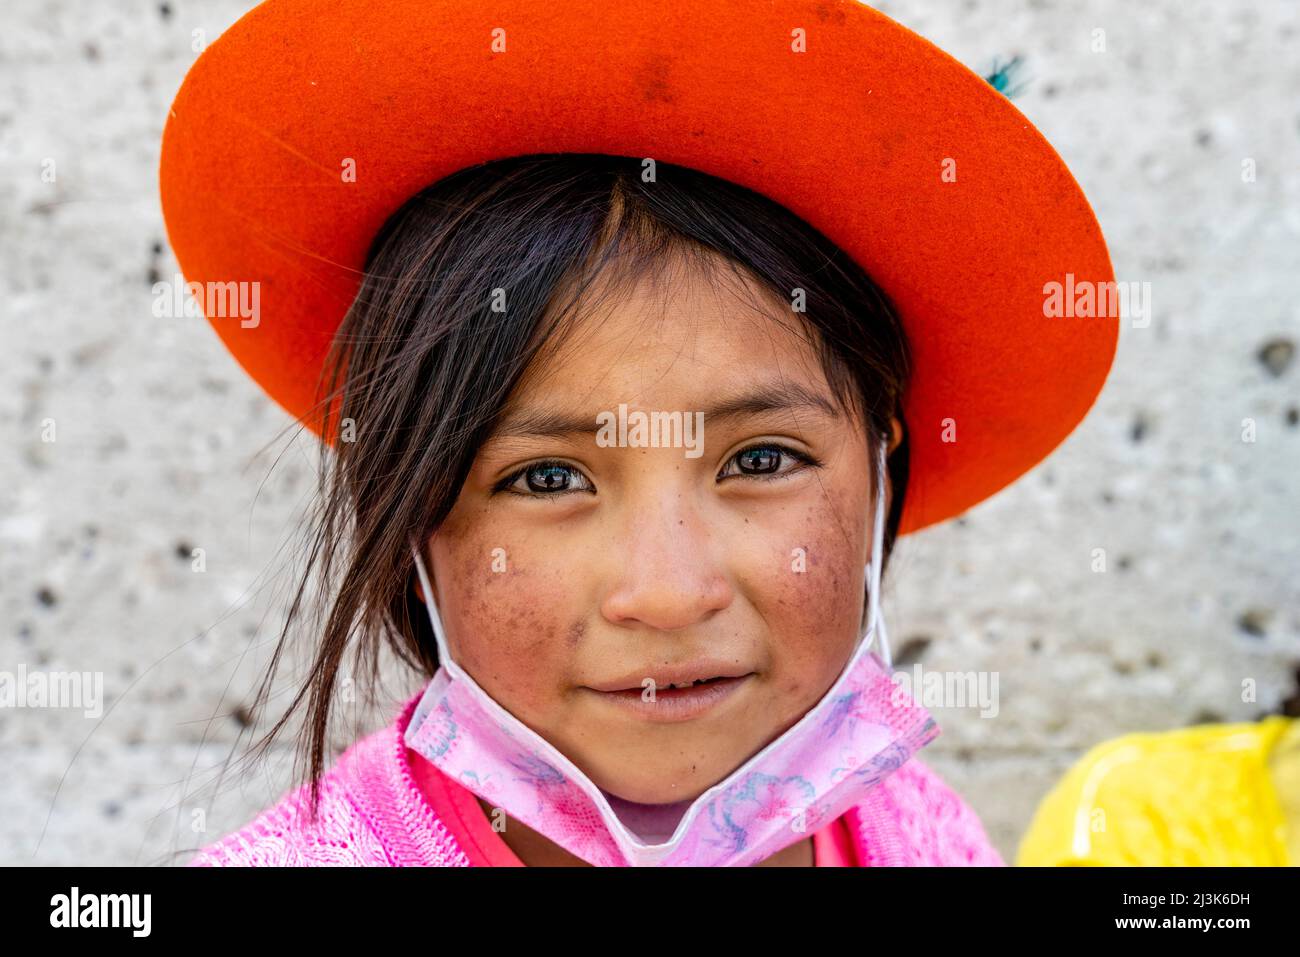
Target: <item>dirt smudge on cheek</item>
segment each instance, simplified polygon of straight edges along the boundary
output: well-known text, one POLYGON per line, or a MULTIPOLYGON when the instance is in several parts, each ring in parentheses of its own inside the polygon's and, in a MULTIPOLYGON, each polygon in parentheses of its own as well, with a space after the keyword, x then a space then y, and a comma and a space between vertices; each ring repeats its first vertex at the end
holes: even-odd
POLYGON ((563 630, 548 614, 518 599, 506 601, 505 592, 489 593, 473 606, 476 610, 462 622, 466 664, 488 693, 512 711, 531 712, 545 707, 550 699, 549 689, 559 669, 556 658, 557 649, 561 647, 563 630))
POLYGON ((517 655, 528 661, 537 662, 545 658, 548 650, 555 645, 554 635, 538 614, 525 612, 521 608, 517 620, 517 633, 510 636, 509 643, 512 655, 517 655))
POLYGON ((567 634, 567 640, 569 648, 575 648, 581 641, 585 633, 586 625, 584 619, 578 619, 570 628, 567 634))
POLYGON ((585 631, 585 626, 564 610, 567 594, 564 584, 516 567, 507 572, 485 574, 479 570, 474 601, 464 607, 467 613, 464 623, 467 643, 472 643, 493 683, 487 690, 508 707, 516 706, 523 712, 539 713, 552 706, 556 689, 563 685, 574 645, 585 631))
POLYGON ((838 672, 857 637, 858 613, 863 597, 858 590, 862 580, 862 572, 854 573, 858 543, 847 541, 834 530, 824 530, 817 537, 798 541, 805 554, 805 569, 802 573, 784 570, 772 584, 767 616, 777 646, 775 653, 780 664, 776 684, 778 699, 808 704, 813 691, 822 689, 838 672))

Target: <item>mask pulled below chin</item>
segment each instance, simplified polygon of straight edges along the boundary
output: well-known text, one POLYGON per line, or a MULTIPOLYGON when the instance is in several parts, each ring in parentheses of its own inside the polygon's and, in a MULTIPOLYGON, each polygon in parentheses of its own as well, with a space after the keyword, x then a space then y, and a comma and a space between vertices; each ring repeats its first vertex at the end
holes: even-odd
POLYGON ((898 686, 862 642, 849 666, 820 702, 794 725, 729 776, 692 801, 665 805, 636 804, 606 793, 554 747, 507 712, 466 676, 456 677, 441 667, 419 703, 406 732, 406 743, 458 783, 505 812, 508 819, 518 820, 584 861, 597 866, 750 866, 812 834, 845 812, 940 732, 930 715, 898 686))

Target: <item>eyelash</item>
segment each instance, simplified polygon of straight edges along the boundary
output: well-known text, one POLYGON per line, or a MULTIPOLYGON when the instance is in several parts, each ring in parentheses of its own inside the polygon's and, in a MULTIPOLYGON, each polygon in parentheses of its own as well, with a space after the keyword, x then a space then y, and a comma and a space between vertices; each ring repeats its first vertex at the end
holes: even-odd
MULTIPOLYGON (((769 481, 783 479, 806 468, 818 468, 823 464, 813 456, 780 443, 757 443, 739 450, 728 459, 724 469, 745 453, 760 450, 776 450, 783 458, 788 457, 796 463, 794 467, 782 472, 752 474, 739 472, 719 476, 719 480, 737 478, 750 480, 769 481)), ((532 470, 549 468, 562 469, 581 475, 581 471, 569 463, 557 460, 544 460, 526 465, 507 476, 493 486, 493 494, 504 492, 532 498, 545 498, 594 491, 594 485, 583 475, 590 488, 575 488, 544 492, 516 489, 511 487, 532 470)))

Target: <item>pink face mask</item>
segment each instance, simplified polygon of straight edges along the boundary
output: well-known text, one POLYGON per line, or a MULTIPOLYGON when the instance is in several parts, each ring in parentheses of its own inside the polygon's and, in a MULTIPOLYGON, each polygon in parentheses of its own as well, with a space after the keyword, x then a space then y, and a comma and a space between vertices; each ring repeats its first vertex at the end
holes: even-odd
POLYGON ((666 805, 638 805, 601 790, 564 755, 494 700, 452 659, 420 551, 413 543, 413 553, 438 647, 440 667, 417 706, 404 737, 407 744, 461 785, 583 860, 595 866, 746 866, 756 864, 833 821, 940 733, 931 716, 891 680, 887 639, 878 602, 884 520, 884 443, 880 443, 871 565, 867 566, 869 623, 843 671, 820 701, 795 724, 724 779, 693 800, 666 805), (878 635, 884 664, 869 649, 878 635))

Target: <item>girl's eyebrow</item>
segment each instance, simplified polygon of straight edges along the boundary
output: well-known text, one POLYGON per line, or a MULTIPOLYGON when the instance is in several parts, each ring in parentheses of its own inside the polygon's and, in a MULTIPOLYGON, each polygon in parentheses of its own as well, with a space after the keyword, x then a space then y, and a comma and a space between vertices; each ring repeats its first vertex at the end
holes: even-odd
MULTIPOLYGON (((802 409, 830 418, 839 418, 840 412, 836 405, 821 393, 795 383, 781 382, 766 385, 721 399, 698 410, 652 410, 657 411, 703 412, 706 421, 757 415, 765 412, 802 409)), ((521 437, 554 437, 597 433, 599 428, 595 414, 580 415, 549 409, 525 409, 507 414, 492 431, 490 439, 521 437)), ((616 409, 604 410, 617 415, 616 409)))

